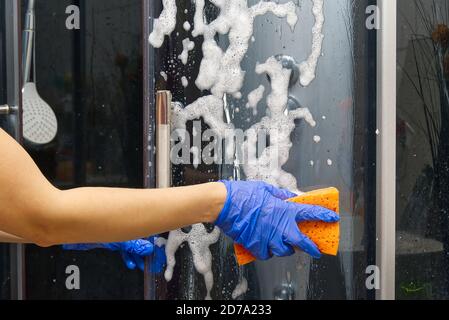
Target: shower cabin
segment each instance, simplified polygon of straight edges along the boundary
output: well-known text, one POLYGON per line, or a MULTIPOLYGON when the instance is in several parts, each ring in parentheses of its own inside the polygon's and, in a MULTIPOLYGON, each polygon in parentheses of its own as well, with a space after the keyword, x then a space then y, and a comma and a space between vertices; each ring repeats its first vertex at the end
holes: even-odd
MULTIPOLYGON (((258 178, 302 191, 332 186, 340 190, 341 240, 338 256, 313 260, 303 253, 238 267, 232 243, 211 225, 197 225, 159 236, 169 241, 169 268, 161 274, 126 270, 117 254, 102 251, 66 252, 57 247, 44 249, 33 246, 3 245, 0 249, 0 299, 206 299, 358 299, 447 298, 449 278, 446 271, 447 231, 432 232, 435 225, 444 225, 446 220, 426 204, 431 202, 424 174, 432 169, 424 136, 412 123, 422 123, 424 117, 412 82, 417 76, 412 59, 426 60, 413 54, 414 34, 420 34, 419 12, 434 12, 417 0, 412 9, 406 0, 305 0, 281 1, 239 0, 228 1, 196 0, 36 0, 34 4, 35 40, 31 67, 35 72, 32 78, 41 96, 56 114, 58 130, 55 140, 42 146, 24 139, 21 121, 23 110, 22 97, 26 19, 29 1, 3 0, 0 5, 0 85, 0 125, 23 144, 52 183, 63 189, 85 186, 105 186, 147 188, 190 185, 223 179, 241 180, 258 178), (211 144, 223 147, 221 140, 207 134, 216 129, 233 128, 245 132, 266 122, 284 129, 283 152, 279 164, 263 163, 273 171, 254 171, 254 166, 261 165, 264 150, 280 142, 270 130, 255 164, 247 164, 239 158, 237 148, 230 153, 231 161, 225 161, 220 153, 212 153, 212 161, 202 161, 203 150, 211 144), (68 290, 65 285, 66 268, 71 265, 79 266, 82 280, 80 290, 68 290), (172 149, 184 139, 192 142, 181 162, 179 152, 172 149), (173 239, 184 239, 172 247, 173 239), (419 216, 417 206, 424 212, 425 217, 419 216)), ((442 7, 447 1, 437 1, 442 7)))

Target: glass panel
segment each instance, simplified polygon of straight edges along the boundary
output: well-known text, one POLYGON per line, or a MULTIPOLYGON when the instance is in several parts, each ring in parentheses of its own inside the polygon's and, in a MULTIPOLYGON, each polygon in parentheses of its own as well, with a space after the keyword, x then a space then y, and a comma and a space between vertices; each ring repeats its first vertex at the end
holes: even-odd
POLYGON ((447 267, 449 263, 449 146, 447 137, 449 136, 449 98, 448 91, 449 69, 449 0, 417 0, 413 1, 399 0, 398 35, 398 81, 397 166, 398 170, 397 217, 397 259, 396 294, 398 299, 449 299, 449 273, 447 267))
MULTIPOLYGON (((18 53, 15 49, 20 41, 19 36, 16 30, 17 7, 15 2, 8 0, 0 2, 0 105, 4 106, 7 105, 15 112, 0 115, 0 127, 13 137, 19 140, 19 123, 17 113, 17 107, 19 103, 19 96, 18 79, 19 75, 17 62, 19 57, 18 53)), ((17 299, 19 294, 17 286, 19 256, 18 251, 18 245, 0 244, 0 300, 5 299, 17 299)))
MULTIPOLYGON (((150 1, 150 24, 159 23, 150 39, 154 54, 150 54, 148 71, 155 82, 155 90, 171 89, 175 100, 187 107, 175 109, 175 130, 186 124, 191 140, 200 139, 187 159, 188 164, 173 164, 173 185, 187 185, 224 178, 261 179, 292 189, 310 190, 322 186, 336 186, 341 192, 342 240, 339 257, 325 257, 319 261, 311 261, 305 254, 253 264, 240 268, 236 266, 232 245, 223 235, 217 240, 211 226, 190 228, 170 234, 169 245, 181 237, 191 239, 190 244, 183 243, 177 251, 173 275, 168 272, 147 282, 148 297, 159 299, 203 299, 209 295, 214 299, 244 298, 249 299, 368 299, 375 296, 365 288, 365 272, 367 265, 374 265, 375 251, 376 94, 376 31, 369 32, 365 26, 365 9, 374 1, 326 0, 322 12, 320 8, 321 1, 286 2, 288 1, 265 2, 241 0, 231 2, 205 1, 204 11, 199 7, 204 1, 190 2, 163 1, 168 5, 162 16, 162 1, 150 1), (231 123, 238 129, 246 130, 262 121, 266 121, 279 129, 284 129, 283 154, 274 170, 264 175, 257 175, 247 163, 208 164, 194 161, 211 139, 201 142, 201 135, 208 128, 217 129, 231 123), (278 63, 269 57, 283 58, 284 67, 293 67, 290 88, 274 70, 268 78, 262 69, 280 68, 278 63), (326 18, 323 29, 324 38, 321 51, 319 30, 321 14, 326 18), (278 101, 289 116, 273 116, 278 101), (219 32, 205 33, 213 24, 223 27, 219 32), (302 107, 308 107, 312 118, 301 116, 302 107), (207 103, 194 108, 199 98, 207 96, 207 103), (280 17, 261 9, 269 5, 280 17), (296 15, 299 19, 293 32, 288 23, 294 24, 296 15), (313 74, 315 57, 318 61, 315 80, 313 74), (211 243, 212 262, 208 258, 208 247, 211 243), (298 65, 302 68, 302 78, 298 79, 298 65), (202 20, 210 24, 201 31, 202 20), (184 47, 188 59, 182 63, 184 47), (285 180, 272 173, 284 169, 280 174, 285 180), (309 66, 298 64, 307 59, 309 66), (190 248, 196 250, 194 260, 190 248), (223 51, 225 56, 215 60, 223 51), (256 13, 253 23, 251 13, 256 13), (289 96, 288 103, 281 102, 289 96), (182 117, 190 119, 185 124, 182 117), (207 108, 216 107, 208 113, 207 108), (176 16, 171 15, 176 7, 176 16), (312 15, 312 4, 316 16, 312 15)), ((271 131, 266 141, 275 143, 271 131)), ((173 144, 179 143, 175 135, 173 144)), ((154 96, 149 100, 154 105, 154 96)))
MULTIPOLYGON (((25 141, 26 147, 47 177, 60 188, 72 188, 80 186, 143 187, 142 155, 143 117, 141 4, 141 0, 36 0, 36 77, 30 80, 37 82, 37 90, 42 98, 56 114, 58 125, 57 137, 49 144, 39 145, 25 141), (65 10, 71 5, 77 5, 80 10, 80 30, 68 30, 65 22, 69 17, 65 10)), ((58 247, 48 249, 26 246, 26 271, 27 299, 143 299, 142 272, 126 270, 119 254, 100 250, 92 252, 64 252, 58 247), (67 291, 65 284, 65 268, 70 265, 78 265, 81 273, 81 290, 67 291)), ((26 9, 27 1, 23 1, 23 13, 26 9)))

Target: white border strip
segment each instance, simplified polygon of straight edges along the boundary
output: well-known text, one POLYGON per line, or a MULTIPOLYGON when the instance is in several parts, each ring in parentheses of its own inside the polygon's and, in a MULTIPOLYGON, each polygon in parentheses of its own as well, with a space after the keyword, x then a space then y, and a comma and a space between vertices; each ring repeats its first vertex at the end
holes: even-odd
POLYGON ((377 83, 378 123, 379 135, 377 141, 377 236, 376 248, 377 252, 376 260, 380 270, 380 288, 376 294, 377 299, 386 300, 395 300, 396 226, 396 93, 397 61, 396 57, 397 43, 397 0, 378 0, 381 20, 381 28, 378 32, 378 70, 377 83))

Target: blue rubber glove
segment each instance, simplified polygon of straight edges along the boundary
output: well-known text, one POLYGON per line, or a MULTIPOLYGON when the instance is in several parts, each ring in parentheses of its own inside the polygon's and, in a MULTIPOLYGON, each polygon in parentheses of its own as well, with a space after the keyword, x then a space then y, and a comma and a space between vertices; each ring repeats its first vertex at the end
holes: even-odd
POLYGON ((96 249, 105 249, 113 251, 120 251, 123 259, 127 267, 132 270, 138 268, 143 271, 145 266, 145 258, 151 256, 153 257, 149 272, 158 273, 162 272, 166 261, 165 251, 163 247, 156 246, 154 236, 146 239, 142 239, 119 243, 82 244, 63 245, 63 249, 67 250, 86 251, 96 249))
POLYGON ((336 222, 340 219, 337 213, 321 207, 293 203, 284 201, 297 195, 262 182, 241 182, 219 181, 225 184, 228 193, 226 202, 215 224, 227 235, 237 243, 245 247, 259 260, 266 260, 273 256, 289 256, 295 253, 294 248, 299 248, 315 258, 320 258, 321 254, 318 248, 308 237, 301 233, 297 224, 304 221, 313 221, 336 222))

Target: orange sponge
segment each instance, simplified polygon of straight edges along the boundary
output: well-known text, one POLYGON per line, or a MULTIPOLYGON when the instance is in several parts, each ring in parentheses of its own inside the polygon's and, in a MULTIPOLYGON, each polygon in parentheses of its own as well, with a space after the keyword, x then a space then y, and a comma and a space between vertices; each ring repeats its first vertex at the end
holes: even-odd
MULTIPOLYGON (((335 223, 327 223, 319 221, 309 221, 299 223, 298 225, 302 233, 309 237, 318 247, 320 251, 324 254, 335 256, 337 255, 338 251, 340 235, 340 226, 339 222, 335 223)), ((297 197, 287 200, 292 202, 320 206, 339 213, 339 191, 335 188, 326 188, 309 192, 297 197)), ((236 258, 239 265, 244 265, 252 262, 256 260, 254 256, 242 246, 238 244, 234 244, 236 258)))

